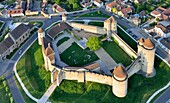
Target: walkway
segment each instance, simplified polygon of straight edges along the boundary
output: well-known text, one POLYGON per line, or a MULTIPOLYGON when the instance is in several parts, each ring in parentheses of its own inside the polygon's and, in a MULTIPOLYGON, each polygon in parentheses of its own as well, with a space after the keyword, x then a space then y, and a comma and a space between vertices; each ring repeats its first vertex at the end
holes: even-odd
POLYGON ((66 41, 58 47, 59 54, 63 53, 66 49, 70 47, 74 41, 75 40, 71 37, 68 41, 66 41))
POLYGON ((103 48, 98 49, 100 50, 95 51, 95 53, 100 59, 99 65, 100 64, 102 69, 106 74, 111 75, 110 73, 110 69, 111 71, 114 67, 114 66, 118 65, 117 64, 110 56, 103 48))
POLYGON ((64 34, 60 36, 54 41, 52 43, 55 53, 55 58, 56 64, 62 67, 67 66, 67 64, 65 64, 65 63, 61 61, 59 53, 59 51, 56 45, 58 41, 65 37, 67 37, 71 38, 71 34, 70 36, 66 31, 64 34))
POLYGON ((37 103, 46 103, 46 102, 51 95, 53 93, 57 86, 57 82, 54 82, 48 89, 37 103))

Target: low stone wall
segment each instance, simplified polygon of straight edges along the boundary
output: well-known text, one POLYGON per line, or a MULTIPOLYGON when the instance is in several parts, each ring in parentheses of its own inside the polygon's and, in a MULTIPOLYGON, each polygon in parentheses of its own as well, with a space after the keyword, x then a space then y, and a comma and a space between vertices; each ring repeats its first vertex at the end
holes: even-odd
POLYGON ((44 17, 49 18, 49 15, 47 14, 42 11, 41 12, 41 13, 44 17))
POLYGON ((86 72, 82 71, 84 72, 70 71, 63 71, 63 74, 62 75, 63 79, 70 80, 78 80, 76 81, 81 82, 90 81, 95 82, 108 85, 112 86, 112 81, 113 83, 112 78, 111 76, 110 76, 99 74, 91 72, 86 72))
POLYGON ((112 33, 112 37, 116 40, 117 40, 119 44, 118 45, 131 57, 137 58, 137 53, 125 42, 115 33, 112 33))
POLYGON ((78 30, 82 30, 93 33, 101 35, 99 34, 106 34, 107 31, 102 27, 95 26, 89 25, 78 23, 70 23, 71 26, 78 30))

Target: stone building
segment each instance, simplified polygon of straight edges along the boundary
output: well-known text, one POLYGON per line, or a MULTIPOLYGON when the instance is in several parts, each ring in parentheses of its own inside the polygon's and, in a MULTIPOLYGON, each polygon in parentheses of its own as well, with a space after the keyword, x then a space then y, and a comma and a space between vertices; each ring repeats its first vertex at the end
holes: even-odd
MULTIPOLYGON (((46 70, 51 72, 51 83, 56 82, 58 86, 59 86, 62 81, 62 80, 66 79, 67 80, 76 80, 79 82, 84 82, 89 81, 96 82, 112 86, 112 91, 115 96, 120 97, 124 97, 127 95, 128 87, 128 80, 132 75, 136 73, 141 74, 146 77, 152 77, 156 74, 154 67, 155 52, 156 48, 149 38, 147 39, 140 38, 138 42, 138 52, 133 55, 136 55, 136 58, 129 66, 125 67, 122 65, 117 65, 116 67, 112 67, 114 68, 112 75, 105 74, 101 72, 101 69, 98 63, 89 64, 81 67, 71 67, 67 66, 63 67, 58 66, 55 59, 55 56, 59 54, 55 53, 54 52, 52 44, 51 46, 52 43, 59 34, 65 30, 69 29, 72 30, 72 29, 86 27, 87 32, 90 32, 93 27, 87 25, 81 24, 73 24, 65 22, 66 20, 65 18, 63 21, 55 26, 48 30, 46 35, 44 35, 44 31, 40 28, 38 32, 38 34, 39 44, 42 45, 42 49, 45 65, 46 70), (89 28, 89 31, 88 30, 87 28, 89 28)), ((107 37, 109 41, 111 36, 116 35, 117 31, 117 24, 116 20, 112 17, 111 17, 104 21, 104 25, 103 29, 108 32, 107 33, 107 37)), ((120 45, 124 47, 130 48, 127 44, 125 45, 120 45)), ((120 40, 117 41, 120 43, 120 40)), ((101 34, 99 35, 103 35, 105 34, 101 34)))
POLYGON ((150 77, 154 76, 156 72, 155 73, 154 65, 155 53, 156 49, 154 44, 151 42, 150 38, 145 39, 141 38, 140 38, 138 42, 138 55, 141 56, 141 61, 143 65, 142 66, 141 72, 142 72, 144 76, 149 77, 150 77))
POLYGON ((9 36, 0 43, 0 49, 1 47, 0 52, 0 61, 2 61, 6 59, 7 55, 9 55, 12 51, 13 53, 13 50, 17 48, 31 35, 30 32, 34 29, 34 25, 30 24, 26 25, 27 24, 21 24, 18 26, 7 35, 9 36))
POLYGON ((107 38, 109 41, 112 34, 112 32, 118 33, 117 32, 117 22, 113 16, 111 16, 111 17, 104 21, 104 27, 107 31, 107 38))
POLYGON ((112 90, 113 94, 117 96, 118 97, 125 97, 127 93, 128 80, 128 76, 126 71, 125 70, 123 66, 119 65, 120 66, 115 67, 113 72, 113 76, 111 77, 113 77, 113 81, 112 90))

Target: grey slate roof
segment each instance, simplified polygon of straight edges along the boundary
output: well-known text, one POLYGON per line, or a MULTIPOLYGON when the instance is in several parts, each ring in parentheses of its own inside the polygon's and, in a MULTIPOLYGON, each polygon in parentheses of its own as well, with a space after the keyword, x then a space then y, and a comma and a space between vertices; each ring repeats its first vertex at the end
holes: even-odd
POLYGON ((11 47, 14 43, 14 42, 11 38, 10 36, 8 37, 0 43, 0 54, 2 54, 11 47))
POLYGON ((57 35, 57 34, 64 30, 68 29, 71 30, 72 28, 70 25, 64 22, 62 22, 53 27, 49 30, 48 31, 47 35, 48 34, 53 40, 57 35))
POLYGON ((29 29, 30 29, 30 26, 25 24, 20 24, 20 25, 16 27, 13 31, 10 32, 10 35, 16 40, 21 36, 29 29))

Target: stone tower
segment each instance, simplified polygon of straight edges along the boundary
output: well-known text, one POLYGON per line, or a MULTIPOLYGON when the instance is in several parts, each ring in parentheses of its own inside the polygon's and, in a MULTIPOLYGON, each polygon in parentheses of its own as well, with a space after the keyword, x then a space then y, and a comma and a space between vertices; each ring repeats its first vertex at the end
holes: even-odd
POLYGON ((155 45, 151 42, 150 38, 144 39, 145 38, 140 38, 138 42, 138 55, 141 56, 142 66, 141 72, 142 74, 143 75, 147 77, 152 77, 154 76, 156 72, 154 68, 155 50, 156 51, 155 45))
POLYGON ((112 15, 111 17, 104 21, 104 27, 107 31, 107 39, 110 40, 111 40, 110 37, 111 39, 112 32, 118 33, 117 32, 117 22, 112 15))
POLYGON ((42 28, 41 27, 38 31, 38 41, 39 45, 42 45, 42 40, 44 36, 45 38, 45 34, 42 28))
POLYGON ((117 96, 118 97, 125 97, 127 93, 128 80, 128 76, 126 71, 125 70, 123 66, 119 65, 120 66, 115 67, 113 73, 113 81, 112 90, 113 94, 117 96))
POLYGON ((66 22, 67 21, 67 17, 65 13, 63 14, 62 15, 62 21, 66 22))

